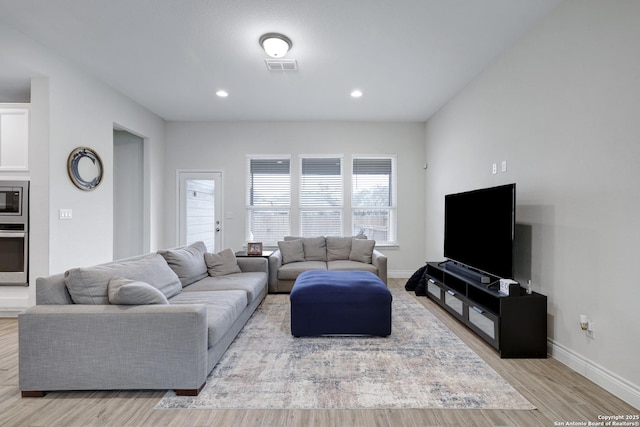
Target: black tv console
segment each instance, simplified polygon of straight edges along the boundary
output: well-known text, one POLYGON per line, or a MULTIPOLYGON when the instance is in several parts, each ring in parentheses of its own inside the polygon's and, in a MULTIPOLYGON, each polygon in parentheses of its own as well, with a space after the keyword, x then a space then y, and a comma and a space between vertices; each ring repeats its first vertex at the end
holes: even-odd
POLYGON ((499 292, 499 278, 490 276, 490 283, 486 285, 486 276, 450 261, 443 262, 428 262, 425 274, 427 296, 463 323, 497 350, 502 358, 547 358, 547 297, 535 292, 528 294, 521 288, 517 295, 504 295, 499 292))

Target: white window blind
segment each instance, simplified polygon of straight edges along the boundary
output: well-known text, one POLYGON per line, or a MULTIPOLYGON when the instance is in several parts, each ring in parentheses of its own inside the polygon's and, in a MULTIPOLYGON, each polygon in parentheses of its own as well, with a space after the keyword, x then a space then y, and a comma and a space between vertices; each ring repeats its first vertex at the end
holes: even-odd
POLYGON ((248 189, 247 194, 248 216, 247 220, 249 240, 261 242, 268 245, 274 245, 286 235, 290 235, 290 209, 291 201, 290 158, 250 158, 248 170, 248 189))
POLYGON ((396 190, 395 157, 357 157, 353 158, 352 181, 352 231, 354 235, 364 234, 382 244, 395 243, 396 237, 396 190))
POLYGON ((315 157, 302 157, 301 162, 300 189, 300 232, 303 237, 324 236, 342 236, 343 218, 343 190, 342 157, 319 158, 315 157))

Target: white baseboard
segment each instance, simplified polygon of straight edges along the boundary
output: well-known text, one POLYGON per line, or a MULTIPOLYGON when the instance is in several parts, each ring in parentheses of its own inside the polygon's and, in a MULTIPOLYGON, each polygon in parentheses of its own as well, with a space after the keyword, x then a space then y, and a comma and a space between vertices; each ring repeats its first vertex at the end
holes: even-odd
POLYGON ((415 271, 399 270, 394 270, 392 271, 388 271, 387 276, 389 278, 410 278, 415 271))
POLYGON ((19 313, 25 310, 26 308, 21 309, 11 308, 4 308, 0 307, 0 318, 17 318, 19 313))
POLYGON ((640 410, 640 386, 632 383, 620 377, 601 366, 573 351, 557 343, 548 338, 548 353, 554 358, 592 381, 622 400, 640 410))

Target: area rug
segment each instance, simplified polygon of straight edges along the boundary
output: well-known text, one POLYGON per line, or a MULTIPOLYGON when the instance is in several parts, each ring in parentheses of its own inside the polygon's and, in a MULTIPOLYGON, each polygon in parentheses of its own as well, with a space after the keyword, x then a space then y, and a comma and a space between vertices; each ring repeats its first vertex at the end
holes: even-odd
POLYGON ((390 408, 521 409, 536 409, 530 403, 411 295, 400 289, 392 289, 393 296, 392 333, 389 337, 328 337, 294 338, 290 332, 290 312, 288 295, 268 295, 210 375, 204 388, 197 397, 177 396, 170 390, 155 407, 161 409, 187 408, 208 409, 377 409, 390 408))

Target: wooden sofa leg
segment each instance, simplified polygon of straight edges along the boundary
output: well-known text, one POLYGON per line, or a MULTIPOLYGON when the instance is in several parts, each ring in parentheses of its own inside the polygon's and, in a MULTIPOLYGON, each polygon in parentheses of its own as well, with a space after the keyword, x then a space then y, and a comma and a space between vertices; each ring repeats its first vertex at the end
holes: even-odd
POLYGON ((176 389, 175 392, 177 396, 197 396, 201 392, 204 387, 206 383, 205 381, 198 389, 176 389))
POLYGON ((43 391, 23 391, 22 390, 21 395, 23 398, 36 397, 41 397, 45 396, 46 393, 43 391))

